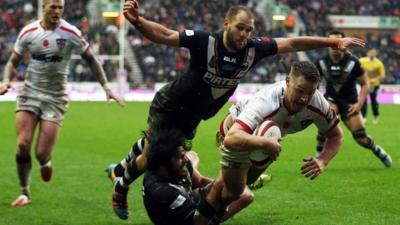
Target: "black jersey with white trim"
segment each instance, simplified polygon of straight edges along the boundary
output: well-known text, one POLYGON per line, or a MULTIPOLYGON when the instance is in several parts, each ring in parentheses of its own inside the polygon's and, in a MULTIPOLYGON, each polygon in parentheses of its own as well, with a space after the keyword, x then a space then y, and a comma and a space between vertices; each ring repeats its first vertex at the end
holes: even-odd
POLYGON ((359 61, 356 57, 349 55, 345 55, 338 63, 334 63, 328 54, 317 60, 316 64, 319 71, 321 75, 326 81, 326 95, 334 99, 336 98, 345 99, 354 102, 358 101, 357 100, 356 79, 364 74, 364 72, 359 61))
POLYGON ((177 179, 169 179, 161 177, 150 171, 145 171, 143 182, 143 199, 146 210, 152 222, 156 225, 189 225, 193 224, 193 217, 197 207, 197 202, 198 198, 194 197, 193 186, 191 177, 193 173, 193 168, 191 163, 187 163, 188 174, 186 177, 177 179))
POLYGON ((258 37, 249 39, 245 48, 235 53, 231 53, 224 47, 222 39, 223 33, 210 33, 202 31, 185 30, 179 34, 180 46, 189 49, 191 57, 188 71, 181 77, 165 86, 160 91, 166 94, 155 96, 167 98, 169 102, 173 102, 195 114, 200 118, 207 119, 216 114, 222 106, 226 103, 237 87, 242 77, 246 75, 250 68, 263 58, 277 53, 277 45, 275 40, 264 37, 258 37))

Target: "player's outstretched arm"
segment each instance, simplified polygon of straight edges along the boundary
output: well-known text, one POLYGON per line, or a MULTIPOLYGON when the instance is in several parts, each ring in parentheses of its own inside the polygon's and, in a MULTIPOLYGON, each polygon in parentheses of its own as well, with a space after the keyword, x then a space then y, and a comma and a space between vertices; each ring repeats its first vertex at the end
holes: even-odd
POLYGON ((84 52, 81 56, 87 63, 90 67, 93 74, 95 74, 99 82, 102 86, 106 94, 107 100, 108 102, 112 99, 114 99, 120 106, 124 106, 125 104, 124 100, 116 94, 115 94, 109 89, 107 79, 104 71, 102 67, 98 61, 95 57, 91 49, 89 48, 88 50, 84 52))
POLYGON ((306 177, 312 180, 314 179, 322 173, 324 169, 335 155, 336 155, 340 148, 343 140, 343 136, 342 131, 339 125, 337 125, 329 131, 326 135, 326 142, 324 148, 319 157, 313 157, 309 156, 302 160, 305 162, 301 169, 302 174, 306 177))
POLYGON ((123 13, 126 19, 138 30, 147 38, 152 41, 159 44, 163 44, 171 46, 179 46, 179 32, 174 30, 169 29, 157 23, 147 20, 139 15, 139 5, 137 0, 130 0, 125 2, 123 8, 123 13))
POLYGON ((12 74, 12 73, 17 67, 21 61, 23 57, 20 55, 14 52, 13 51, 8 61, 5 66, 3 76, 3 81, 1 85, 0 86, 0 95, 7 93, 8 89, 11 87, 10 78, 12 74))
POLYGON ((360 111, 367 97, 369 88, 368 79, 366 73, 363 73, 365 74, 357 78, 357 82, 360 86, 361 87, 360 92, 358 97, 358 101, 350 107, 347 113, 347 116, 349 116, 360 111))
POLYGON ((346 51, 347 48, 353 46, 364 47, 366 43, 364 40, 357 38, 350 37, 342 38, 333 38, 321 37, 305 36, 300 37, 286 38, 275 38, 278 48, 278 53, 285 53, 299 51, 305 51, 310 50, 327 47, 338 48, 343 51, 346 51))

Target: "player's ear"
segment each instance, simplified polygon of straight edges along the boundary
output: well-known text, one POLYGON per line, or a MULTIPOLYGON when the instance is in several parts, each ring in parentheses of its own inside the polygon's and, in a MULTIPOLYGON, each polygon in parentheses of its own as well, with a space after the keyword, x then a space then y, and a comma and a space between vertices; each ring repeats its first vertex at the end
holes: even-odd
POLYGON ((229 20, 226 18, 225 17, 223 25, 225 30, 226 30, 229 24, 229 20))
POLYGON ((290 75, 286 76, 285 81, 286 79, 286 85, 289 86, 290 79, 290 75))

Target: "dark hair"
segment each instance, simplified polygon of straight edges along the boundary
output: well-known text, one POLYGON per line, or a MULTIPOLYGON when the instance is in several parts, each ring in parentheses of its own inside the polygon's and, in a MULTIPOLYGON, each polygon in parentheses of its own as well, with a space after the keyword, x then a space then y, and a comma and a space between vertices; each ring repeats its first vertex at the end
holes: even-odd
POLYGON ((308 81, 319 83, 321 79, 320 74, 317 68, 312 62, 306 61, 299 61, 301 62, 296 62, 292 64, 291 68, 290 75, 297 78, 297 77, 302 76, 308 81))
POLYGON ((225 20, 226 19, 230 21, 233 21, 238 13, 241 11, 243 11, 249 16, 253 19, 255 19, 255 17, 251 10, 245 6, 241 5, 234 5, 236 6, 231 6, 228 10, 225 16, 225 20))
POLYGON ((147 155, 148 169, 154 171, 158 169, 161 165, 163 165, 168 162, 173 157, 178 153, 179 146, 183 146, 185 139, 183 133, 179 130, 173 127, 160 127, 154 128, 147 134, 147 136, 149 142, 149 146, 147 155))
POLYGON ((333 30, 329 32, 328 35, 328 36, 333 35, 341 35, 341 39, 342 38, 346 37, 344 33, 340 31, 336 30, 333 30))

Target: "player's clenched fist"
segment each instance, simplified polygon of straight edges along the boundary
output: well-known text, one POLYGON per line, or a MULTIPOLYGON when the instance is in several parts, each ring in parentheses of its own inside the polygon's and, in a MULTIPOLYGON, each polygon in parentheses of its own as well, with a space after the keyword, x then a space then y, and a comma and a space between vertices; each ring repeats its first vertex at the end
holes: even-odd
POLYGON ((139 19, 139 5, 137 1, 135 0, 131 0, 126 2, 125 1, 123 8, 123 13, 126 19, 133 24, 137 23, 139 19))

